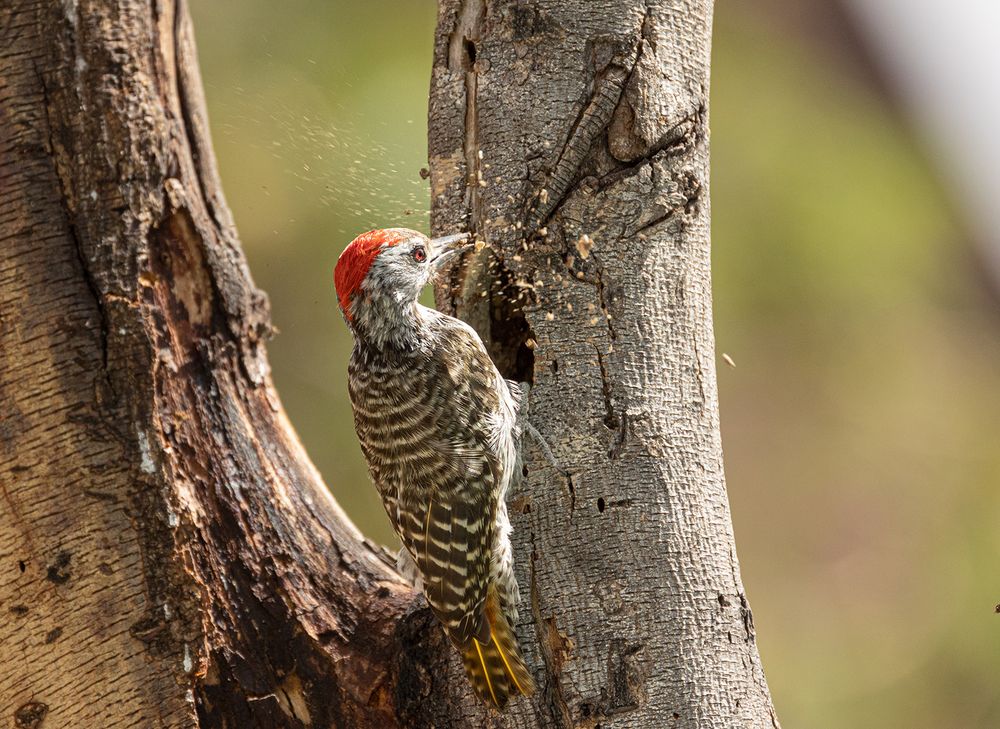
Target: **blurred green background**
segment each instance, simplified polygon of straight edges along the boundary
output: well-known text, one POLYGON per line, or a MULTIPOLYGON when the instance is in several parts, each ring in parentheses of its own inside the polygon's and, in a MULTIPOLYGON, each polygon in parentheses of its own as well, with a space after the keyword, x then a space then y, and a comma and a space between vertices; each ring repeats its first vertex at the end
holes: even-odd
MULTIPOLYGON (((780 718, 787 727, 1000 727, 1000 616, 994 615, 1000 516, 1000 342, 997 303, 984 284, 963 225, 900 112, 843 55, 847 51, 775 22, 752 3, 718 3, 712 89, 714 277, 717 343, 738 365, 719 372, 727 475, 744 580, 753 604, 761 652, 780 718)), ((435 11, 432 0, 325 1, 197 0, 192 3, 214 137, 224 183, 257 283, 269 293, 279 334, 269 347, 275 379, 293 423, 339 501, 367 534, 392 544, 387 522, 368 480, 352 426, 344 376, 350 341, 335 305, 331 272, 341 249, 358 231, 398 224, 427 230, 428 190, 417 171, 426 164, 426 105, 435 11)))

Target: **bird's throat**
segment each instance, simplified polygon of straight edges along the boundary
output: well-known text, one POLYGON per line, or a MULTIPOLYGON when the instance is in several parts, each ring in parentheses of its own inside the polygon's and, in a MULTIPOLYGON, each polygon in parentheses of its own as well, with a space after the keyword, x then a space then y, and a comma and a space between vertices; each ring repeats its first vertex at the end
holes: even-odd
POLYGON ((357 339, 370 349, 387 353, 397 352, 403 353, 416 351, 420 345, 424 319, 421 310, 425 308, 415 302, 402 303, 388 298, 378 298, 358 302, 354 308, 351 326, 357 339))

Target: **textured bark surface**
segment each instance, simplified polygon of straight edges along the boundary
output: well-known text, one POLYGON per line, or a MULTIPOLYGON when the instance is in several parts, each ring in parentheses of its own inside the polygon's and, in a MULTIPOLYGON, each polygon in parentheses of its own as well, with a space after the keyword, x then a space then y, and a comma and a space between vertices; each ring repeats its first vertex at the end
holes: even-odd
POLYGON ((101 0, 59 3, 16 0, 0 6, 0 457, 0 725, 19 727, 380 727, 428 725, 427 712, 450 713, 442 686, 449 682, 446 644, 421 603, 388 565, 383 551, 365 542, 332 501, 290 429, 270 382, 262 341, 270 330, 266 299, 252 284, 216 176, 188 19, 183 3, 101 0))
POLYGON ((528 485, 513 500, 516 558, 527 605, 520 630, 543 691, 533 704, 519 703, 510 725, 569 727, 768 727, 777 725, 755 643, 753 620, 740 577, 723 474, 711 315, 707 115, 712 2, 708 0, 665 2, 634 0, 539 0, 531 3, 452 0, 441 4, 432 84, 430 150, 434 232, 467 225, 489 244, 437 290, 439 305, 468 319, 480 331, 505 375, 533 382, 529 415, 570 475, 564 478, 535 451, 530 458, 528 485))

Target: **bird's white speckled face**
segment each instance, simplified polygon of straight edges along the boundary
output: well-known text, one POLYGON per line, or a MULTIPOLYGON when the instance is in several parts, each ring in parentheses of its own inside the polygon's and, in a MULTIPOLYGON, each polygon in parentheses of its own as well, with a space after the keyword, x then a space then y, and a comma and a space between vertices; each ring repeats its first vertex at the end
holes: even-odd
POLYGON ((416 234, 393 245, 384 245, 375 259, 362 286, 368 292, 390 295, 400 303, 408 303, 416 300, 425 286, 441 269, 443 263, 464 249, 465 235, 450 236, 431 240, 420 234, 416 234))
POLYGON ((384 245, 373 262, 362 286, 367 293, 393 297, 401 304, 416 300, 431 277, 430 257, 431 242, 424 236, 416 235, 394 245, 384 245))

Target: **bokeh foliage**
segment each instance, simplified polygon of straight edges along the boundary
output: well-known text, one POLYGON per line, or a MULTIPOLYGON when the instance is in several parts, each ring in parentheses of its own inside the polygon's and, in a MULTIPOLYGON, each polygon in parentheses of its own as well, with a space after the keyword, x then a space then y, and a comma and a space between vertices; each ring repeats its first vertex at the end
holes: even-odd
MULTIPOLYGON (((886 103, 816 49, 768 23, 748 4, 718 3, 712 97, 714 273, 717 347, 735 360, 738 368, 719 367, 728 480, 744 578, 752 599, 763 657, 780 717, 791 728, 1000 726, 995 676, 1000 672, 1000 617, 993 615, 1000 518, 1000 367, 999 319, 983 287, 960 224, 904 122, 886 103)), ((386 518, 368 480, 353 431, 344 380, 350 339, 335 306, 331 271, 341 249, 357 232, 401 224, 426 230, 428 191, 417 171, 426 164, 426 102, 435 11, 431 0, 320 1, 198 0, 192 4, 216 147, 223 179, 256 280, 269 293, 279 334, 269 347, 275 379, 291 418, 338 500, 367 535, 393 544, 386 518)))

